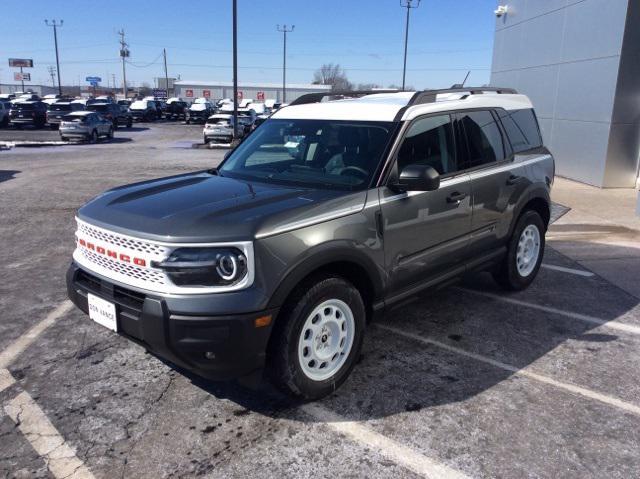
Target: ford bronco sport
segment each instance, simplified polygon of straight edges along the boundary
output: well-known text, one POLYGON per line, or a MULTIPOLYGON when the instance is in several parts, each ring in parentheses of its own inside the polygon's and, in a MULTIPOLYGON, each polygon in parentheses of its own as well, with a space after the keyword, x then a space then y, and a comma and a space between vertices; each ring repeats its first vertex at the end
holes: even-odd
POLYGON ((75 304, 97 322, 138 343, 159 356, 203 376, 220 380, 251 376, 266 370, 276 385, 290 394, 307 399, 324 397, 342 384, 355 365, 369 320, 404 300, 471 271, 490 270, 499 284, 512 291, 526 288, 535 278, 542 259, 550 213, 550 191, 554 176, 554 159, 544 145, 529 98, 510 89, 483 87, 415 92, 363 92, 307 94, 278 111, 238 145, 216 169, 142 182, 109 190, 83 206, 77 213, 76 249, 67 275, 68 293, 75 304))

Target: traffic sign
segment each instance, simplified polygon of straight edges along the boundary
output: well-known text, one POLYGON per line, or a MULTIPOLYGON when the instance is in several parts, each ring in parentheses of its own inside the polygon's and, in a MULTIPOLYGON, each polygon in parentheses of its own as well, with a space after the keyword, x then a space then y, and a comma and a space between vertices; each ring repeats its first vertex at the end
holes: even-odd
POLYGON ((28 73, 14 72, 14 81, 31 81, 30 74, 31 73, 28 73))
POLYGON ((9 65, 10 67, 21 68, 33 68, 33 60, 31 59, 27 59, 9 58, 9 65))
POLYGON ((101 77, 93 76, 88 76, 87 78, 86 76, 86 81, 90 83, 94 82, 98 82, 98 83, 102 81, 101 77))
POLYGON ((152 90, 153 96, 159 98, 167 98, 168 96, 167 90, 166 89, 156 88, 152 90))

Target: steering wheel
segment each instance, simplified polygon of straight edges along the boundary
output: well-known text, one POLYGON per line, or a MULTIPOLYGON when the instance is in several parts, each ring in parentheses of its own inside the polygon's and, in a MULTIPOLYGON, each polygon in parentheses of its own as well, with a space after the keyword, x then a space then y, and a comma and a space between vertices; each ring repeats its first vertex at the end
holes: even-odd
POLYGON ((348 172, 354 172, 366 178, 366 176, 367 178, 369 173, 365 169, 355 166, 347 166, 341 169, 339 174, 342 175, 348 174, 348 172))

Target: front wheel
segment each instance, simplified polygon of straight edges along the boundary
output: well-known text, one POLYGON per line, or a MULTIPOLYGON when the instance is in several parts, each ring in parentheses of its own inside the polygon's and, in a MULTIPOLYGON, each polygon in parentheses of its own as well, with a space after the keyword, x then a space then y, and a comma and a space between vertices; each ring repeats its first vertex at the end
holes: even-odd
POLYGON ((498 268, 493 274, 494 279, 505 289, 515 291, 522 290, 528 287, 536 277, 540 267, 544 253, 545 241, 545 226, 542 219, 538 213, 528 209, 520 217, 515 227, 511 238, 509 242, 507 254, 498 268))
POLYGON ((130 117, 128 120, 127 118, 126 126, 127 128, 131 128, 133 123, 132 119, 130 117))
POLYGON ((90 135, 89 138, 89 142, 92 143, 96 143, 98 140, 98 134, 96 130, 93 130, 90 135))
POLYGON ((269 372, 274 383, 282 390, 290 395, 310 400, 322 398, 333 392, 346 380, 354 366, 359 355, 365 330, 366 316, 365 307, 359 291, 349 282, 339 277, 325 277, 309 283, 299 289, 289 301, 277 323, 273 341, 269 349, 269 372))
POLYGON ((107 138, 110 140, 114 138, 114 129, 112 128, 110 128, 107 135, 107 138))

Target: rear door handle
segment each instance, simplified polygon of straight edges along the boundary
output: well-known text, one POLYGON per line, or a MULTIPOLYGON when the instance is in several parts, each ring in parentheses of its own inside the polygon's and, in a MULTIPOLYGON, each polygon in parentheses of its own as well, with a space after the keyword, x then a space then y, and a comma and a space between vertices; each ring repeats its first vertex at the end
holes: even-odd
POLYGON ((521 176, 515 175, 511 174, 506 182, 507 186, 511 186, 515 185, 521 181, 522 181, 523 177, 521 176))
POLYGON ((455 192, 451 194, 446 199, 448 203, 453 203, 460 204, 460 203, 467 195, 464 193, 455 192))

